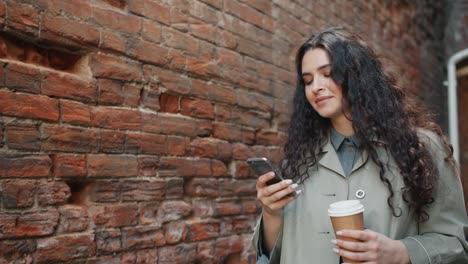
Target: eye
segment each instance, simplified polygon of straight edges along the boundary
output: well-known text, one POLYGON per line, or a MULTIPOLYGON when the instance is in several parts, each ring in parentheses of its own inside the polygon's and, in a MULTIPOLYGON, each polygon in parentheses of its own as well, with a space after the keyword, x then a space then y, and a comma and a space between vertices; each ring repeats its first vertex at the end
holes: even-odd
POLYGON ((306 86, 311 85, 313 82, 313 78, 309 77, 307 77, 303 79, 304 82, 306 86))

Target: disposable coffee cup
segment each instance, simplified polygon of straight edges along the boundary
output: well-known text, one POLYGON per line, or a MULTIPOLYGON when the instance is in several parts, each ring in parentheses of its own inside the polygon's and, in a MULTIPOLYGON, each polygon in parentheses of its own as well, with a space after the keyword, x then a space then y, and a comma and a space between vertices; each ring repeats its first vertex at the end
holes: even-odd
MULTIPOLYGON (((329 205, 328 213, 332 222, 335 233, 337 239, 348 241, 358 241, 358 240, 342 236, 336 235, 336 232, 345 229, 360 230, 364 230, 363 217, 364 207, 359 200, 345 200, 343 201, 336 202, 329 205)), ((357 262, 344 258, 342 262, 355 263, 357 262)))

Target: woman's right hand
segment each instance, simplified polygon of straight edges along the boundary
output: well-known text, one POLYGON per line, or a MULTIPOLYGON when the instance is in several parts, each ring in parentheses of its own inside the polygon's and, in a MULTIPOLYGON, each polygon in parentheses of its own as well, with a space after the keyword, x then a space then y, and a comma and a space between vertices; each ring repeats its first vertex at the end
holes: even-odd
POLYGON ((269 185, 265 184, 270 180, 273 179, 275 176, 274 172, 270 172, 263 175, 258 178, 256 186, 257 192, 257 198, 261 203, 263 208, 263 212, 272 215, 280 215, 283 207, 297 198, 301 191, 299 189, 294 195, 293 193, 299 185, 293 184, 291 179, 284 180, 275 184, 269 185), (292 194, 288 196, 288 194, 292 194))

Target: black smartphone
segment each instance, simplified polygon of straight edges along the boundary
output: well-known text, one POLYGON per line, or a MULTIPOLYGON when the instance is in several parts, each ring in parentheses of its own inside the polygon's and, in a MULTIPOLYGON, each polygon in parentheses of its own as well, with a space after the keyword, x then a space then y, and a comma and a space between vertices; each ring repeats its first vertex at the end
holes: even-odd
POLYGON ((285 180, 284 179, 281 174, 271 162, 270 160, 264 157, 260 157, 256 158, 248 158, 247 162, 254 172, 259 176, 272 171, 275 173, 275 178, 272 179, 267 182, 267 185, 269 185, 277 183, 283 180, 285 180))

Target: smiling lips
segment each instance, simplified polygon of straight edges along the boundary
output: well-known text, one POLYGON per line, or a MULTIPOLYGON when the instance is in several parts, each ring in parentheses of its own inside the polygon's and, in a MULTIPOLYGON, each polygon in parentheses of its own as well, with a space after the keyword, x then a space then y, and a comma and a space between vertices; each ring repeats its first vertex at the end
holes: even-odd
POLYGON ((332 98, 332 96, 323 96, 318 98, 315 100, 316 105, 317 104, 319 104, 323 102, 328 99, 332 98))

